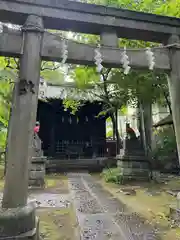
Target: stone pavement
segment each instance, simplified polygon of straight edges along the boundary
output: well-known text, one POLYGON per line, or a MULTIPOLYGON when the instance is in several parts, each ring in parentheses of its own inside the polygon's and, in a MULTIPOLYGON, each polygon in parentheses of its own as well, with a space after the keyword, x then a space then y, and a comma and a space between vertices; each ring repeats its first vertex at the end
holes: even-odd
MULTIPOLYGON (((34 202, 38 208, 68 208, 71 203, 70 195, 68 194, 64 194, 46 193, 33 193, 29 195, 28 199, 28 203, 30 202, 34 202)), ((0 205, 1 207, 2 196, 3 196, 1 192, 0 193, 0 205)))
POLYGON ((149 240, 159 240, 157 229, 153 229, 149 224, 145 223, 144 219, 143 219, 135 213, 130 212, 125 205, 115 198, 108 192, 99 184, 88 174, 84 173, 68 173, 69 182, 69 186, 71 193, 77 217, 79 223, 80 229, 81 240, 93 239, 94 240, 149 240))

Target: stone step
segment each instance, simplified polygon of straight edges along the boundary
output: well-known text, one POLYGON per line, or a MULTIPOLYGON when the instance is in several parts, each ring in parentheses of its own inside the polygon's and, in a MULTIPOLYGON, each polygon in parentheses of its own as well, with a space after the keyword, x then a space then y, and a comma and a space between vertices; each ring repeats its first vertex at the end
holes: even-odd
POLYGON ((72 160, 51 160, 47 161, 46 168, 49 171, 57 170, 58 171, 82 170, 82 169, 87 170, 88 170, 92 169, 101 171, 106 165, 106 160, 102 158, 98 158, 100 159, 84 159, 80 160, 76 159, 72 160))

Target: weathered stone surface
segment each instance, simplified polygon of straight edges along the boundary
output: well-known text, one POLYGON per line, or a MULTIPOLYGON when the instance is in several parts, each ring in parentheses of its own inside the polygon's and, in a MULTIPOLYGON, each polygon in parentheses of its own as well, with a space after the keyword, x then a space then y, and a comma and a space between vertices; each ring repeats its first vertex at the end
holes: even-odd
POLYGON ((30 171, 30 179, 33 179, 31 180, 36 179, 44 179, 45 175, 45 169, 42 171, 30 171))
POLYGON ((115 30, 120 38, 126 38, 149 41, 162 42, 171 34, 180 34, 179 25, 179 19, 169 18, 164 16, 160 16, 149 14, 129 11, 124 9, 112 8, 103 6, 99 6, 82 3, 78 1, 70 1, 34 0, 28 1, 30 0, 6 1, 8 0, 0 2, 0 8, 1 12, 0 17, 1 21, 9 22, 16 24, 22 25, 29 14, 43 16, 45 27, 47 29, 69 30, 70 29, 74 32, 78 32, 92 34, 100 34, 105 26, 106 27, 115 30))
POLYGON ((29 188, 34 188, 32 187, 37 188, 41 188, 39 187, 44 188, 45 187, 45 183, 44 179, 30 179, 29 182, 29 188))
POLYGON ((132 161, 128 160, 130 161, 124 161, 122 160, 118 161, 118 165, 119 167, 128 168, 134 168, 147 169, 145 170, 149 169, 149 163, 145 161, 141 161, 137 159, 133 161, 131 160, 132 161))
POLYGON ((32 151, 30 146, 32 141, 33 129, 35 123, 37 108, 38 96, 38 92, 40 77, 41 55, 40 57, 43 35, 43 21, 42 17, 29 15, 26 20, 24 18, 21 35, 23 35, 23 41, 19 71, 18 72, 17 81, 13 90, 12 109, 11 108, 12 113, 10 117, 8 132, 8 145, 6 159, 7 164, 6 173, 6 183, 5 185, 2 204, 4 208, 15 208, 19 206, 25 206, 28 194, 27 184, 28 178, 29 158, 31 155, 32 151))
POLYGON ((146 180, 146 181, 150 179, 150 165, 148 160, 143 149, 142 148, 140 143, 138 139, 134 138, 136 139, 126 139, 124 143, 124 147, 120 154, 117 158, 118 158, 117 165, 119 167, 120 171, 122 174, 122 179, 123 181, 128 180, 146 180))
POLYGON ((41 153, 42 155, 38 157, 34 157, 36 156, 32 157, 32 161, 31 162, 36 164, 39 165, 39 164, 43 165, 46 161, 47 158, 43 156, 43 152, 41 150, 41 153))
POLYGON ((37 206, 37 207, 44 208, 50 208, 54 207, 59 208, 68 208, 71 203, 71 198, 70 194, 64 194, 46 193, 31 193, 28 200, 30 202, 34 201, 37 206))
POLYGON ((44 171, 45 169, 44 168, 44 164, 36 163, 38 164, 31 164, 31 171, 44 171))
MULTIPOLYGON (((67 63, 76 64, 88 65, 92 66, 94 63, 94 51, 96 46, 85 45, 79 44, 70 40, 68 42, 68 54, 67 63)), ((12 31, 0 33, 1 43, 0 48, 0 52, 7 56, 17 57, 21 56, 21 48, 23 39, 22 35, 20 31, 12 31)), ((43 45, 41 54, 42 60, 48 61, 47 60, 51 61, 54 57, 57 61, 62 61, 62 43, 63 39, 48 33, 44 33, 43 45)), ((122 66, 121 60, 120 56, 124 50, 123 48, 118 49, 112 49, 106 48, 102 46, 101 51, 103 62, 106 67, 116 67, 118 68, 122 66)), ((156 60, 155 64, 155 68, 158 69, 169 70, 170 66, 168 54, 168 49, 154 49, 154 55, 156 60)), ((140 69, 148 67, 148 62, 144 58, 144 52, 137 52, 132 50, 128 50, 128 55, 131 62, 131 67, 141 68, 140 69)))
POLYGON ((31 186, 43 188, 45 185, 45 173, 46 173, 45 169, 46 157, 43 156, 43 152, 41 149, 41 141, 37 134, 34 135, 33 144, 33 156, 31 162, 31 164, 29 172, 29 186, 31 186))
POLYGON ((85 175, 73 176, 73 174, 68 174, 70 187, 74 202, 74 204, 76 211, 77 217, 80 227, 80 231, 81 239, 84 240, 89 239, 106 240, 113 239, 111 240, 116 240, 120 239, 125 240, 125 239, 122 233, 120 232, 118 227, 109 214, 106 213, 99 202, 96 197, 92 195, 92 194, 83 182, 80 176, 87 176, 85 175))
POLYGON ((11 209, 0 209, 0 237, 7 237, 18 236, 30 232, 35 229, 36 223, 35 209, 33 204, 29 204, 24 207, 22 207, 11 209))
POLYGON ((107 165, 105 164, 106 158, 97 158, 95 159, 76 159, 76 161, 73 160, 73 159, 66 161, 68 160, 48 160, 46 165, 46 169, 50 172, 58 172, 56 171, 63 172, 67 172, 76 170, 79 171, 87 171, 87 170, 92 172, 99 171, 97 172, 102 171, 102 169, 107 165))
POLYGON ((146 223, 145 224, 145 219, 141 218, 138 214, 132 212, 120 201, 113 197, 113 195, 108 192, 98 183, 89 175, 85 174, 84 175, 76 173, 78 174, 68 174, 69 180, 70 189, 74 200, 74 204, 78 221, 80 226, 81 239, 84 240, 90 239, 105 240, 120 240, 143 240, 147 239, 158 240, 160 239, 156 231, 156 228, 146 223), (84 211, 82 212, 78 211, 77 206, 78 206, 77 201, 87 201, 86 197, 93 197, 96 202, 97 200, 96 206, 100 205, 98 213, 94 213, 93 209, 95 205, 94 204, 89 206, 85 203, 89 211, 84 211), (78 197, 80 192, 86 196, 85 198, 78 197), (88 208, 92 208, 91 212, 88 208))

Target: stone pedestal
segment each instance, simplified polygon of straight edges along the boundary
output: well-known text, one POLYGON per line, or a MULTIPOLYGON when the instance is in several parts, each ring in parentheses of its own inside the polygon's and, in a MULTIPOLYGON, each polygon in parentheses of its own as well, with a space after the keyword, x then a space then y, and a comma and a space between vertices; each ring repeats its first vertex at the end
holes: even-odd
POLYGON ((19 240, 39 240, 39 221, 35 213, 35 206, 31 203, 24 207, 15 208, 11 209, 0 209, 0 239, 5 240, 5 239, 14 240, 14 239, 19 240))
POLYGON ((117 156, 117 165, 120 169, 120 171, 122 174, 122 181, 131 180, 137 180, 148 181, 150 178, 150 164, 147 157, 146 158, 145 153, 138 139, 126 139, 124 143, 124 147, 121 151, 119 156, 117 156))
POLYGON ((34 187, 38 187, 43 188, 45 185, 45 167, 46 157, 42 157, 44 156, 40 157, 32 157, 30 170, 29 173, 29 186, 34 187))
POLYGON ((46 157, 43 156, 43 152, 41 149, 41 141, 38 136, 37 134, 34 135, 33 144, 33 156, 31 162, 29 173, 29 186, 32 187, 36 187, 43 188, 45 185, 45 172, 46 166, 45 168, 46 161, 46 157))

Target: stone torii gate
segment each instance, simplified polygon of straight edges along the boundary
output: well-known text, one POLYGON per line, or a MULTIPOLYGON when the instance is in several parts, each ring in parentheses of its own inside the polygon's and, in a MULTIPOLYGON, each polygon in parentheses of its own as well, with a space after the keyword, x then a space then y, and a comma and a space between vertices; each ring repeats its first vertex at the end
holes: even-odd
MULTIPOLYGON (((28 186, 28 174, 29 160, 31 156, 33 125, 34 127, 36 116, 41 60, 52 61, 62 61, 62 38, 44 31, 44 29, 53 29, 100 35, 102 46, 101 51, 103 58, 103 65, 106 67, 122 67, 120 56, 124 49, 118 49, 118 38, 125 38, 157 42, 164 44, 173 44, 168 49, 164 48, 154 50, 155 60, 155 69, 159 70, 163 70, 170 73, 170 77, 168 81, 170 94, 179 156, 180 156, 180 112, 178 108, 180 101, 180 70, 179 66, 180 56, 179 42, 180 30, 180 19, 165 17, 119 9, 76 2, 56 0, 57 1, 45 0, 0 0, 0 21, 19 25, 23 26, 21 31, 15 30, 5 30, 0 35, 0 56, 20 57, 20 66, 19 77, 15 85, 13 97, 13 103, 8 138, 7 165, 7 169, 3 200, 2 207, 10 209, 17 208, 18 214, 21 214, 25 220, 21 222, 22 227, 17 228, 14 212, 7 216, 13 216, 13 223, 16 227, 9 232, 10 226, 7 227, 3 219, 7 219, 4 210, 0 218, 0 223, 4 226, 4 230, 0 232, 0 236, 12 236, 30 231, 35 227, 34 209, 27 206, 28 186), (22 225, 29 221, 29 229, 22 225)), ((94 65, 94 51, 96 47, 83 44, 79 44, 69 40, 68 43, 68 56, 67 63, 89 65, 94 65)), ((128 51, 130 66, 137 68, 148 68, 148 62, 145 58, 144 53, 139 51, 128 51)))

